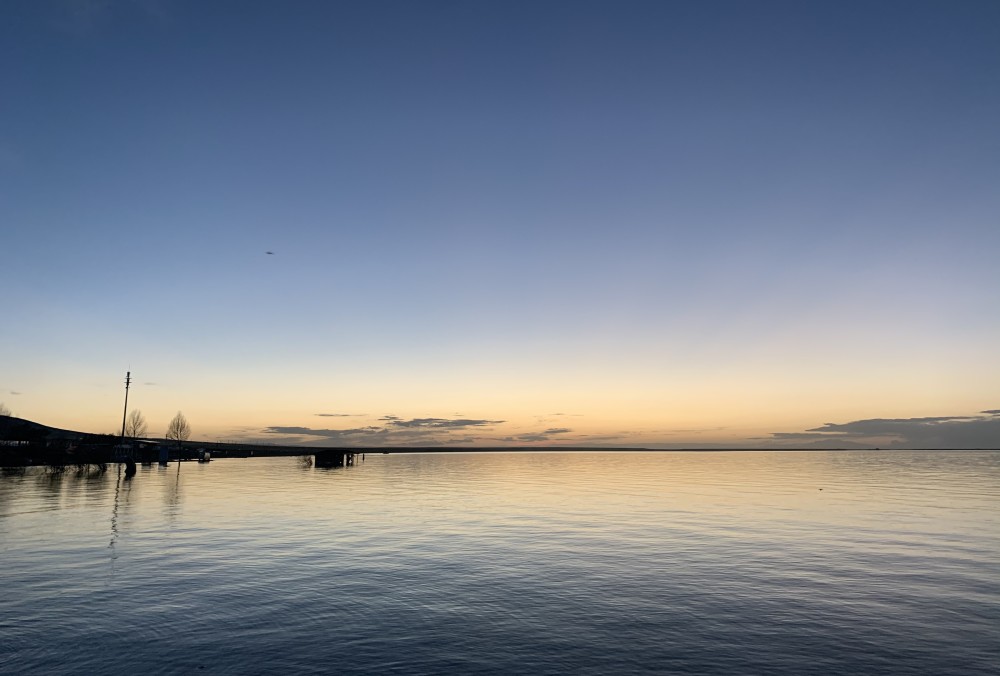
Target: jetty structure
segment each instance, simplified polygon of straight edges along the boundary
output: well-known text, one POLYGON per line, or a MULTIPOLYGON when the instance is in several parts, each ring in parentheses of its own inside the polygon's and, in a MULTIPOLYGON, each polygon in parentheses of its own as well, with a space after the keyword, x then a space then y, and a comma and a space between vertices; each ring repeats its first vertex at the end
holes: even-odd
POLYGON ((171 461, 197 460, 201 462, 210 461, 212 457, 291 456, 314 455, 317 467, 342 467, 354 465, 357 455, 364 456, 364 451, 354 448, 311 448, 296 446, 218 442, 188 442, 185 435, 171 439, 149 438, 126 438, 126 429, 131 371, 127 370, 124 382, 125 387, 121 435, 86 433, 49 427, 41 424, 7 415, 0 415, 0 467, 40 465, 62 466, 119 463, 124 465, 126 476, 135 475, 137 462, 166 464, 171 461))
POLYGON ((194 461, 218 458, 239 458, 313 455, 317 467, 346 467, 354 465, 357 459, 373 449, 334 447, 314 447, 226 442, 190 441, 179 444, 175 441, 161 438, 123 438, 116 434, 95 434, 55 428, 24 419, 0 415, 0 467, 43 465, 61 466, 91 464, 103 465, 120 462, 125 464, 185 461, 194 461))

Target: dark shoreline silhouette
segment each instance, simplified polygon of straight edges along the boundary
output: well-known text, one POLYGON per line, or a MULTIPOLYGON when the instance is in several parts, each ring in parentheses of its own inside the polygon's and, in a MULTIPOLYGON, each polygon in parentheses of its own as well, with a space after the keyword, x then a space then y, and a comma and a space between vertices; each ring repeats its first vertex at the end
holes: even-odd
POLYGON ((199 451, 209 451, 212 458, 289 457, 323 453, 374 454, 427 453, 552 452, 734 452, 759 451, 881 451, 918 450, 938 451, 957 450, 1000 450, 995 448, 948 449, 944 448, 890 449, 846 447, 842 448, 706 447, 671 448, 571 446, 433 446, 339 447, 261 444, 200 441, 188 441, 179 446, 177 442, 159 438, 130 439, 108 434, 94 434, 54 428, 19 418, 0 416, 0 467, 45 465, 58 466, 92 464, 101 465, 117 462, 157 462, 165 449, 170 462, 198 460, 199 451))

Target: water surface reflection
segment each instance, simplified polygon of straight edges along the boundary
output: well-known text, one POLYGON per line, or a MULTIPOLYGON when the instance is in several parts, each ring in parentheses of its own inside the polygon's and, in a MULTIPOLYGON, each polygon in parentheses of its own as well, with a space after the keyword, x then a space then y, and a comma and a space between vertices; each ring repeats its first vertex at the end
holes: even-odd
POLYGON ((141 469, 130 481, 116 471, 54 474, 37 468, 0 474, 0 549, 3 553, 0 664, 7 673, 131 673, 143 669, 180 673, 205 668, 215 672, 592 673, 655 671, 702 673, 993 673, 1000 644, 1000 600, 993 570, 1000 555, 1000 454, 987 452, 919 453, 753 453, 372 455, 354 467, 322 471, 297 458, 228 460, 141 469))

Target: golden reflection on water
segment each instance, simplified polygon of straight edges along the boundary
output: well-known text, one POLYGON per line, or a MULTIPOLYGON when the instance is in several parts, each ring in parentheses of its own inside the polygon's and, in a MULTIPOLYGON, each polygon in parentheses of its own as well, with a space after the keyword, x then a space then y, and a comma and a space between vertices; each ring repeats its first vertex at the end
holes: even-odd
POLYGON ((604 533, 637 547, 690 536, 751 547, 790 546, 795 542, 822 541, 821 549, 866 537, 869 550, 939 548, 948 537, 981 539, 1000 530, 1000 454, 987 452, 655 452, 369 454, 353 468, 319 469, 299 458, 244 459, 143 467, 133 479, 123 479, 112 465, 108 471, 32 468, 0 477, 0 533, 29 542, 33 528, 45 530, 51 538, 79 542, 89 531, 80 524, 96 519, 106 524, 101 537, 114 561, 133 533, 169 544, 175 539, 203 532, 250 541, 265 523, 268 529, 300 534, 303 540, 325 534, 349 539, 362 537, 359 527, 369 525, 396 534, 430 532, 456 537, 478 537, 489 523, 488 537, 543 538, 547 530, 580 534, 604 533))
MULTIPOLYGON (((223 519, 245 513, 266 498, 267 509, 291 513, 348 506, 370 512, 379 510, 378 495, 408 495, 406 509, 494 509, 575 511, 608 513, 655 510, 668 514, 739 514, 746 518, 790 518, 855 521, 860 515, 905 517, 907 505, 979 509, 983 502, 997 499, 1000 465, 994 452, 650 452, 370 454, 354 468, 317 469, 297 458, 242 459, 143 467, 126 485, 128 501, 146 509, 160 503, 164 514, 207 514, 223 519)), ((0 514, 8 516, 27 498, 33 510, 71 510, 102 506, 121 484, 112 465, 105 473, 93 468, 56 472, 42 468, 6 472, 0 479, 0 514)), ((940 512, 942 526, 959 522, 940 512)))

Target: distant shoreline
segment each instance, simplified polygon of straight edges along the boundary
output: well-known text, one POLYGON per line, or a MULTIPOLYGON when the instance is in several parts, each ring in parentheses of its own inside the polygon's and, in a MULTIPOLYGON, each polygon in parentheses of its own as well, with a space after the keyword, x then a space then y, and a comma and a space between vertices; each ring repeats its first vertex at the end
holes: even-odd
POLYGON ((712 446, 661 448, 637 446, 406 446, 316 446, 221 442, 189 440, 182 443, 159 438, 125 439, 112 435, 100 435, 53 428, 23 419, 0 415, 0 466, 9 467, 34 466, 61 466, 123 462, 127 458, 135 462, 147 462, 161 458, 176 461, 196 459, 199 450, 209 451, 213 458, 302 456, 328 452, 348 454, 511 453, 728 453, 746 452, 806 452, 997 451, 999 448, 891 448, 869 447, 762 447, 712 446))

